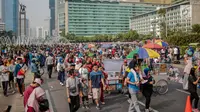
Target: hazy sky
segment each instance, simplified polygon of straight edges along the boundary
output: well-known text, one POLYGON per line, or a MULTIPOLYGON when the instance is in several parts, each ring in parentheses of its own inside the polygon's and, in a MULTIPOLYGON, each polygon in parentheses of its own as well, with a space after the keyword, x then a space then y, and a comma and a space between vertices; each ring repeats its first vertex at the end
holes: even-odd
POLYGON ((49 22, 49 20, 44 20, 47 19, 48 19, 50 14, 49 5, 49 0, 20 0, 20 2, 27 6, 26 8, 27 14, 27 18, 29 19, 31 27, 44 26, 46 28, 48 28, 49 22))

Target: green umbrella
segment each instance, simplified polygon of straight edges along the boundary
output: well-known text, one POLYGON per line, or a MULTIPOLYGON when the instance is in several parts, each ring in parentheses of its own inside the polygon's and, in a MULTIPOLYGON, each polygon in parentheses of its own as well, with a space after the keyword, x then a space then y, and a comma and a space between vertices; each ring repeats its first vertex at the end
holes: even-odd
POLYGON ((128 54, 129 55, 125 57, 128 59, 132 59, 134 55, 138 53, 139 49, 137 47, 136 49, 132 51, 128 54))
POLYGON ((88 55, 89 57, 93 57, 94 55, 94 54, 90 52, 88 55))

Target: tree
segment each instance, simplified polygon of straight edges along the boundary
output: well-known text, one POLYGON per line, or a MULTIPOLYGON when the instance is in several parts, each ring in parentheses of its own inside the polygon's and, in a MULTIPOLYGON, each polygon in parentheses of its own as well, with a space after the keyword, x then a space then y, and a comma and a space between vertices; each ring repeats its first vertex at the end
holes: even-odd
POLYGON ((200 24, 196 24, 192 25, 192 32, 195 33, 200 33, 200 24))

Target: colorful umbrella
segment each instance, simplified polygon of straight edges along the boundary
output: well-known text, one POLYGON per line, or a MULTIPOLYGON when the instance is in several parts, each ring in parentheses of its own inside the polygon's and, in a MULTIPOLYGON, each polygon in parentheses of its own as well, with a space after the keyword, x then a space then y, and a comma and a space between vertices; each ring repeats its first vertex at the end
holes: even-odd
POLYGON ((150 58, 148 57, 153 58, 160 57, 160 56, 156 51, 146 48, 140 48, 142 47, 138 48, 129 53, 129 56, 128 54, 127 59, 132 59, 135 54, 138 54, 140 59, 150 58))
POLYGON ((96 46, 93 44, 88 44, 88 48, 92 48, 96 46))
POLYGON ((163 47, 167 47, 169 45, 165 42, 161 41, 155 43, 163 47))
POLYGON ((162 46, 155 43, 148 43, 144 45, 143 48, 147 48, 156 49, 162 49, 163 47, 162 46))

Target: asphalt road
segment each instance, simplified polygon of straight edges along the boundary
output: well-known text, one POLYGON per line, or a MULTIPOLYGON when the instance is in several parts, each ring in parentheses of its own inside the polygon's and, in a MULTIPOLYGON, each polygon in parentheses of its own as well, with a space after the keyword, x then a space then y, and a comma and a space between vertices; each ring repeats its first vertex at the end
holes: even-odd
MULTIPOLYGON (((186 93, 188 92, 182 90, 182 85, 179 83, 173 82, 169 82, 169 90, 167 94, 163 95, 161 95, 153 94, 151 102, 151 107, 154 111, 155 112, 183 112, 185 107, 186 99, 189 93, 186 93)), ((69 112, 69 108, 68 106, 66 94, 66 90, 65 86, 62 86, 60 85, 58 80, 57 79, 57 73, 54 73, 52 79, 48 79, 46 74, 45 76, 44 74, 45 81, 45 85, 44 83, 43 87, 46 91, 47 97, 49 99, 50 103, 50 105, 53 111, 51 112, 69 112)), ((128 98, 125 96, 121 94, 116 93, 113 93, 106 95, 105 100, 106 104, 101 107, 103 108, 99 111, 102 112, 127 112, 128 110, 129 104, 127 100, 128 98)), ((94 104, 92 104, 90 105, 91 109, 89 110, 85 110, 81 108, 80 108, 78 112, 98 112, 96 109, 94 104)), ((140 98, 140 107, 142 111, 143 112, 144 112, 144 98, 140 98)))

